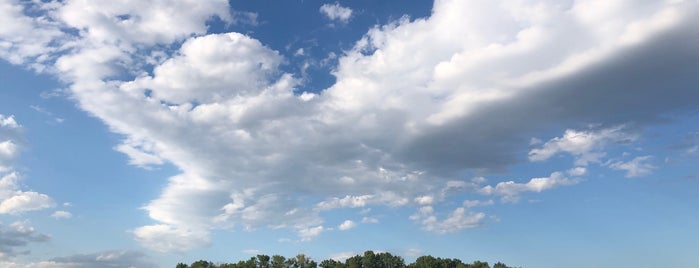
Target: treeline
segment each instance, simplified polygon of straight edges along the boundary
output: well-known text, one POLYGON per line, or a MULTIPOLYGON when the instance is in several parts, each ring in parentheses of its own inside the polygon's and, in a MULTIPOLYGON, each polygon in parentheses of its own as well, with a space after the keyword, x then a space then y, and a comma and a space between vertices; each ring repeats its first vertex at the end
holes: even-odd
POLYGON ((500 262, 496 263, 491 267, 487 262, 475 261, 472 263, 465 263, 458 259, 442 258, 436 258, 429 255, 419 257, 412 263, 406 265, 402 257, 393 255, 389 253, 375 253, 372 251, 367 251, 362 255, 357 255, 349 258, 342 262, 330 259, 324 260, 318 263, 302 253, 290 259, 279 255, 267 256, 269 255, 259 255, 252 257, 248 260, 235 263, 225 263, 215 264, 209 261, 202 260, 194 262, 188 265, 183 263, 177 264, 176 268, 319 268, 422 268, 512 268, 500 262))

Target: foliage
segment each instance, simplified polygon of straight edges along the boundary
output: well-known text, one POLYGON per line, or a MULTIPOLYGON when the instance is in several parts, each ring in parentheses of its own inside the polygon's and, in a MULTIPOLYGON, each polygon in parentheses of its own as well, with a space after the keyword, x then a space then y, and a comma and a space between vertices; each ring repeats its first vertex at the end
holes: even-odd
MULTIPOLYGON (((356 255, 347 259, 343 262, 330 259, 324 260, 318 263, 307 256, 303 254, 299 254, 294 257, 289 258, 279 255, 267 256, 269 255, 258 255, 246 261, 239 261, 236 263, 227 263, 215 264, 209 261, 201 260, 195 262, 189 265, 182 263, 178 263, 176 268, 319 268, 423 268, 491 268, 488 262, 475 261, 471 263, 463 263, 460 259, 455 259, 434 257, 430 255, 418 257, 414 262, 406 265, 402 257, 393 255, 385 252, 380 253, 376 253, 372 251, 367 251, 362 255, 356 255)), ((492 268, 512 268, 500 262, 496 262, 492 268)))

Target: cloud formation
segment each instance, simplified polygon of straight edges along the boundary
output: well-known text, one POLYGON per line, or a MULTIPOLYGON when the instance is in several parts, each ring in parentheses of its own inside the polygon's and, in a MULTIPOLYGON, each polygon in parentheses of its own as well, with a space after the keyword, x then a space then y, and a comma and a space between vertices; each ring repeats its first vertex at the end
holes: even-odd
POLYGON ((21 126, 15 121, 13 116, 7 116, 0 114, 0 215, 5 214, 9 214, 16 215, 24 212, 44 209, 54 207, 55 203, 52 198, 47 195, 33 191, 29 191, 23 190, 21 185, 22 177, 14 168, 15 160, 21 149, 22 139, 21 126))
POLYGON ((352 15, 353 11, 351 8, 341 6, 338 2, 331 4, 324 4, 320 7, 319 11, 324 15, 331 20, 336 20, 344 23, 348 22, 352 15))
POLYGON ((338 229, 344 231, 344 230, 348 230, 353 228, 357 226, 358 225, 354 222, 350 220, 346 220, 338 226, 338 229))
POLYGON ((626 162, 618 161, 609 163, 609 167, 616 170, 621 170, 626 171, 626 177, 638 177, 647 175, 651 173, 656 167, 650 163, 647 163, 653 158, 650 156, 640 156, 626 162))
MULTIPOLYGON (((699 58, 697 34, 699 4, 689 1, 616 2, 606 6, 593 1, 577 1, 563 5, 555 1, 523 1, 512 2, 436 0, 431 17, 412 20, 406 18, 373 28, 339 59, 333 74, 338 82, 319 93, 295 92, 301 79, 280 69, 285 58, 259 41, 239 33, 206 34, 206 23, 211 17, 232 20, 227 1, 175 1, 164 14, 156 14, 155 2, 104 3, 84 2, 19 3, 12 1, 1 6, 9 25, 34 28, 0 32, 0 56, 14 63, 37 64, 51 70, 68 85, 70 93, 82 109, 101 119, 114 132, 124 136, 124 142, 115 148, 129 156, 131 164, 146 167, 170 162, 180 170, 156 198, 143 207, 155 223, 131 231, 144 246, 161 251, 184 250, 209 244, 211 229, 274 227, 295 229, 302 240, 309 240, 327 230, 323 225, 323 211, 374 206, 414 206, 419 210, 411 217, 428 231, 447 233, 481 225, 486 216, 470 203, 441 213, 433 205, 456 193, 494 195, 505 201, 516 201, 525 192, 538 192, 580 182, 559 172, 524 182, 505 181, 491 186, 463 180, 463 174, 502 171, 519 162, 547 160, 562 151, 576 156, 576 165, 599 162, 605 142, 628 141, 627 135, 610 126, 633 124, 637 129, 657 121, 663 114, 697 109, 699 79, 694 72, 699 58), (526 153, 529 138, 551 129, 567 132, 526 153), (600 125, 600 131, 575 131, 582 125, 600 125)), ((320 8, 330 19, 347 20, 352 14, 337 4, 320 8)), ((631 171, 631 165, 619 164, 617 168, 631 171)), ((570 175, 585 174, 578 169, 570 175)))
POLYGON ((155 264, 146 260, 146 255, 141 252, 126 250, 112 250, 88 254, 79 254, 63 257, 59 257, 46 261, 25 263, 5 262, 0 262, 3 267, 12 268, 88 268, 99 267, 112 268, 135 267, 158 267, 155 264))
POLYGON ((20 255, 25 255, 31 252, 28 250, 17 250, 20 248, 26 247, 29 243, 38 242, 45 242, 51 239, 49 236, 36 232, 29 222, 25 221, 18 221, 6 226, 0 225, 0 264, 2 260, 20 255))

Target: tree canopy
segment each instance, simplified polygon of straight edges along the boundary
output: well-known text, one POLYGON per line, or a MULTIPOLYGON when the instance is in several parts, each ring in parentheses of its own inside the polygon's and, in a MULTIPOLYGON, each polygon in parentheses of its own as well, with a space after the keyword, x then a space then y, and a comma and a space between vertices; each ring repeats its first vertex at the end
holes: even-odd
POLYGON ((362 255, 356 255, 347 259, 343 262, 337 260, 329 259, 323 260, 318 263, 308 256, 301 254, 289 258, 279 255, 270 256, 261 254, 253 257, 245 261, 242 260, 235 263, 223 263, 215 264, 209 261, 202 260, 196 261, 190 264, 178 263, 175 268, 319 268, 423 268, 514 268, 499 262, 495 263, 492 267, 486 262, 477 260, 470 263, 465 263, 458 259, 444 258, 434 257, 430 255, 418 257, 413 263, 405 264, 404 259, 386 252, 376 253, 372 251, 367 251, 362 255))

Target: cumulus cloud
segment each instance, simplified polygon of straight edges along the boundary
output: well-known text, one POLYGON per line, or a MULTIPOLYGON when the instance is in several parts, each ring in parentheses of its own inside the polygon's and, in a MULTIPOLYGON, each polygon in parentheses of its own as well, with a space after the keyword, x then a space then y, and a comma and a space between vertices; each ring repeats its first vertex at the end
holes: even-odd
MULTIPOLYGON (((48 195, 30 191, 23 191, 15 190, 10 194, 3 193, 0 197, 1 202, 0 205, 0 214, 16 214, 27 211, 38 210, 54 207, 55 203, 48 195)), ((13 173, 4 177, 0 180, 0 184, 7 187, 6 180, 13 181, 12 177, 17 176, 13 173)), ((7 192, 9 189, 0 189, 3 192, 7 192)))
POLYGON ((167 225, 162 224, 158 225, 154 225, 142 226, 132 231, 137 241, 139 242, 144 246, 156 251, 165 252, 183 252, 195 248, 204 247, 210 245, 210 238, 207 232, 199 230, 191 230, 182 228, 174 227, 167 225))
POLYGON ((0 127, 12 129, 16 129, 20 127, 18 123, 14 120, 14 116, 10 115, 11 116, 7 116, 0 114, 0 127))
POLYGON ((344 230, 348 230, 353 228, 357 226, 358 225, 354 222, 350 220, 346 220, 338 226, 338 229, 344 231, 344 230))
POLYGON ((0 224, 0 260, 19 255, 25 255, 31 252, 28 250, 20 250, 20 248, 26 247, 29 243, 38 242, 45 242, 51 239, 50 237, 44 234, 39 233, 32 227, 28 221, 18 221, 8 225, 4 225, 0 224))
POLYGON ((420 196, 415 198, 414 200, 417 204, 422 205, 429 205, 433 203, 434 201, 434 197, 432 196, 426 195, 424 196, 420 196))
MULTIPOLYGON (((415 219, 429 232, 449 232, 479 225, 485 216, 464 206, 446 212, 434 211, 430 204, 444 201, 442 197, 458 191, 473 191, 513 201, 526 192, 537 192, 577 182, 558 173, 524 183, 502 182, 489 186, 460 180, 465 172, 502 171, 517 163, 546 160, 562 152, 574 155, 579 166, 599 161, 603 143, 625 141, 624 130, 612 128, 578 130, 580 125, 619 126, 631 122, 638 127, 655 123, 660 116, 677 111, 697 110, 699 78, 695 75, 699 54, 695 48, 698 4, 691 1, 626 2, 590 7, 595 2, 581 1, 565 4, 538 1, 511 2, 436 0, 430 17, 413 20, 407 18, 374 27, 338 60, 333 72, 337 83, 318 93, 295 94, 299 79, 281 70, 285 59, 260 41, 240 33, 206 34, 206 21, 213 16, 229 18, 227 1, 176 1, 161 15, 156 2, 100 3, 55 2, 27 15, 21 11, 35 4, 10 3, 8 23, 49 31, 36 42, 43 49, 13 62, 31 61, 53 69, 82 109, 101 119, 112 131, 126 137, 116 148, 129 156, 131 165, 148 166, 171 163, 182 172, 170 178, 160 195, 143 207, 156 224, 136 228, 132 234, 145 246, 162 251, 187 249, 208 244, 211 229, 277 227, 293 228, 305 241, 323 232, 323 210, 419 204, 415 219), (527 153, 530 138, 547 129, 570 130, 527 153), (55 46, 70 47, 41 61, 37 59, 55 46), (147 61, 155 52, 160 60, 147 61), (52 29, 63 29, 56 38, 52 29), (434 185, 452 185, 445 190, 434 185)), ((0 34, 0 43, 19 48, 29 44, 0 34)), ((341 12, 335 18, 352 17, 341 12)))
POLYGON ((576 167, 568 170, 567 173, 572 176, 581 176, 587 174, 587 169, 583 167, 576 167))
POLYGON ((67 211, 59 210, 60 211, 56 211, 50 216, 56 219, 68 219, 72 218, 73 214, 67 211))
POLYGON ((14 170, 14 162, 20 151, 21 127, 14 119, 13 116, 5 116, 0 113, 0 214, 18 214, 24 212, 44 209, 54 207, 55 203, 52 198, 47 195, 33 191, 28 191, 24 190, 21 184, 22 176, 14 170))
POLYGON ((299 235, 301 239, 301 241, 309 241, 321 234, 323 232, 328 230, 321 225, 318 225, 320 226, 311 227, 299 230, 299 235))
POLYGON ((19 147, 18 141, 21 136, 21 127, 15 120, 13 116, 7 116, 0 114, 0 175, 3 172, 8 172, 11 168, 16 157, 19 151, 19 147))
POLYGON ((351 8, 341 6, 338 2, 331 4, 324 4, 320 7, 319 11, 324 15, 331 20, 336 20, 344 23, 348 22, 352 15, 353 11, 351 8))
POLYGON ((29 17, 24 14, 35 9, 44 9, 49 4, 40 4, 29 2, 22 3, 18 0, 0 2, 0 24, 4 25, 0 31, 0 57, 14 64, 27 64, 40 71, 43 70, 43 64, 51 57, 51 53, 59 49, 51 42, 63 36, 59 28, 55 26, 53 22, 45 17, 29 17))

